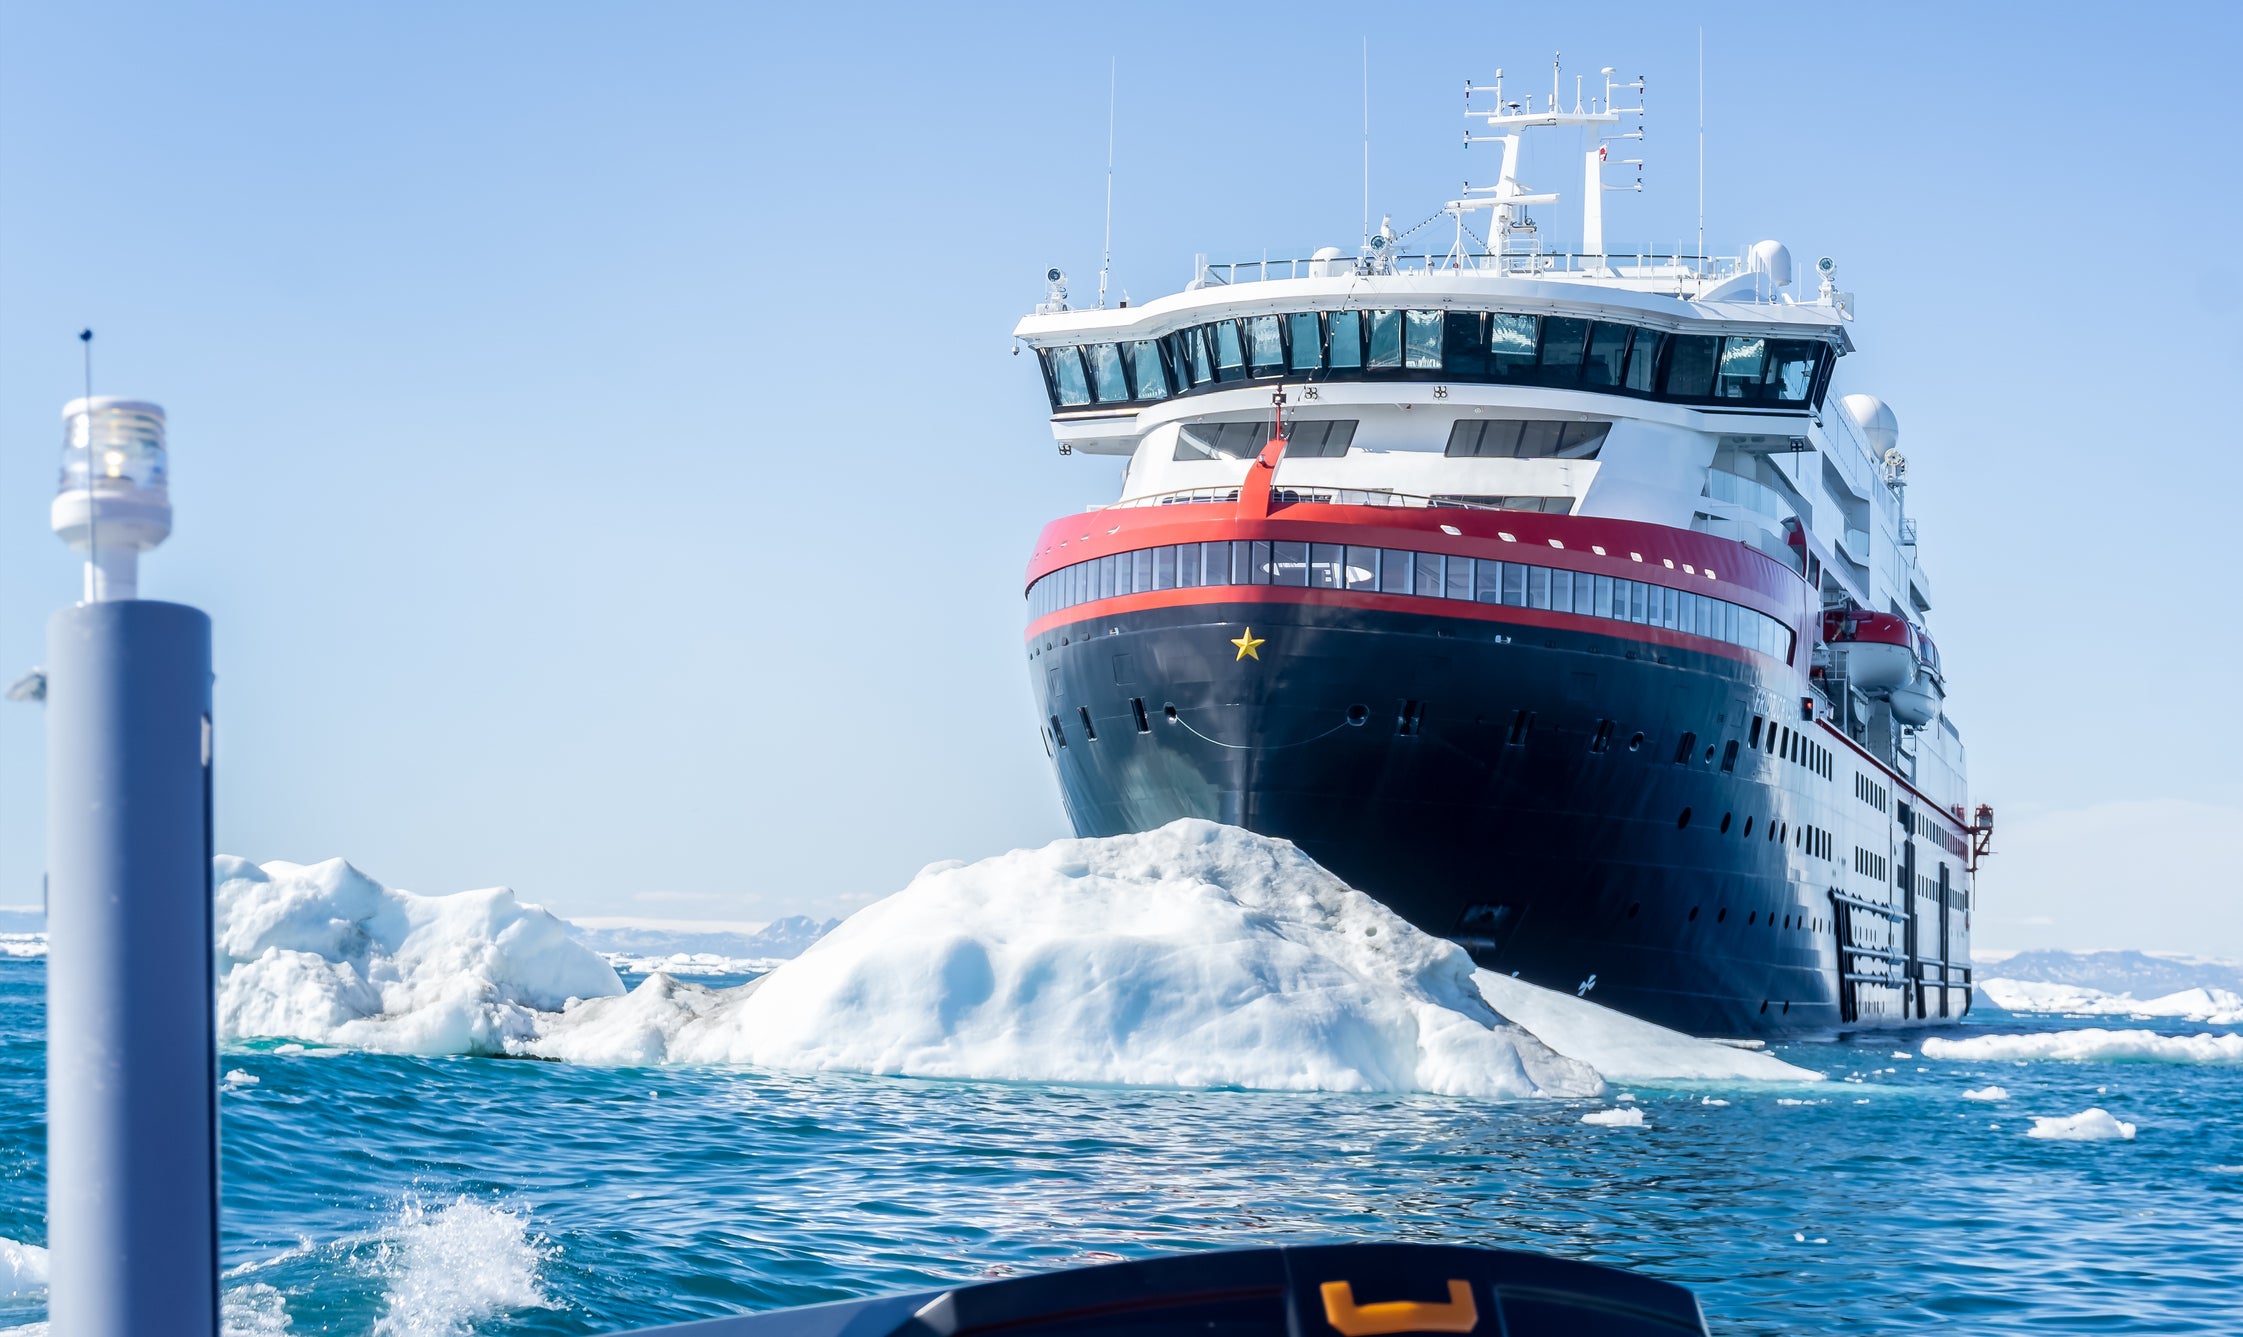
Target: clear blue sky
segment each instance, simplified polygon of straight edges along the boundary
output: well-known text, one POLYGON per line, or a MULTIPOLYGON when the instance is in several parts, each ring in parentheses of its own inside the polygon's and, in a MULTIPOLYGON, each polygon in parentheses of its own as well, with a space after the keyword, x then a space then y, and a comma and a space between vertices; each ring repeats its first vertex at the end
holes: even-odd
MULTIPOLYGON (((1460 149, 1459 86, 1501 67, 1543 89, 1551 53, 1650 77, 1649 192, 1609 204, 1614 239, 1687 240, 1695 229, 1696 14, 1685 7, 1037 6, 945 16, 925 7, 439 4, 0 4, 0 671, 40 662, 46 612, 74 596, 76 567, 45 527, 63 400, 78 392, 78 328, 97 329, 97 390, 159 399, 171 411, 177 534, 143 566, 144 593, 199 604, 217 619, 221 849, 263 859, 347 856, 384 881, 428 892, 504 882, 565 912, 743 919, 843 909, 898 887, 926 861, 991 853, 1064 833, 1026 698, 1018 577, 1041 523, 1116 490, 1114 461, 1055 456, 1033 367, 1006 338, 1051 263, 1096 287, 1109 57, 1119 62, 1115 280, 1141 300, 1179 288, 1197 251, 1233 259, 1357 241, 1361 39, 1370 38, 1374 208, 1407 227, 1495 162, 1460 149)), ((2003 9, 1941 3, 1830 16, 1705 8, 1708 240, 1730 250, 1765 235, 1837 260, 1862 314, 1840 387, 1879 393, 1899 414, 1973 786, 2005 821, 1979 942, 2243 951, 2242 656, 2233 591, 2243 234, 2223 73, 2243 51, 2234 5, 2003 9)), ((0 709, 0 903, 36 903, 42 864, 40 713, 0 709)), ((1572 167, 1529 162, 1528 179, 1571 191, 1572 167)))

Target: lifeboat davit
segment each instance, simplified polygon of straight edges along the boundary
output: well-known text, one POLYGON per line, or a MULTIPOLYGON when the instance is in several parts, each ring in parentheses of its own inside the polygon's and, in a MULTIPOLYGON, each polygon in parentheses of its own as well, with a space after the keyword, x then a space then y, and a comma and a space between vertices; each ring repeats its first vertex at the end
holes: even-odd
POLYGON ((1938 718, 1943 707, 1944 691, 1938 651, 1929 637, 1919 631, 1917 637, 1919 655, 1915 677, 1909 684, 1891 690, 1890 703, 1894 716, 1905 724, 1919 728, 1925 727, 1938 718))
POLYGON ((1825 613, 1823 635, 1829 654, 1831 674, 1844 677, 1850 686, 1874 698, 1885 698, 1895 690, 1912 685, 1919 675, 1918 637, 1912 625, 1900 616, 1851 607, 1825 613))

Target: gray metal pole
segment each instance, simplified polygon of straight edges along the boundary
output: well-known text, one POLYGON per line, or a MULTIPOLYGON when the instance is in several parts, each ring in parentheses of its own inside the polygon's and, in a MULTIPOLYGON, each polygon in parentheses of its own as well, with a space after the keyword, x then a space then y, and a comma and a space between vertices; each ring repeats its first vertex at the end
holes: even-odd
POLYGON ((48 675, 48 1208, 50 1325, 57 1337, 119 1337, 158 1333, 213 1337, 219 1332, 217 1082, 212 941, 209 618, 193 607, 138 600, 81 604, 56 613, 49 622, 48 675))

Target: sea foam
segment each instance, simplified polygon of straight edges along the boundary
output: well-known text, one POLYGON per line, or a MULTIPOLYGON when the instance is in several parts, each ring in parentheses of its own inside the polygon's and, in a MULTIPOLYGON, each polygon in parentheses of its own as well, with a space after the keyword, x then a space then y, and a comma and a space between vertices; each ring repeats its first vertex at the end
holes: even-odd
POLYGON ((387 1282, 382 1314, 373 1327, 374 1337, 446 1337, 473 1332, 482 1320, 515 1310, 551 1308, 540 1274, 553 1249, 542 1237, 533 1233, 526 1215, 463 1196, 437 1206, 414 1199, 407 1200, 383 1233, 372 1266, 387 1282))
POLYGON ((1184 820, 1142 835, 1060 841, 975 862, 930 865, 904 890, 857 913, 795 959, 741 988, 717 991, 656 975, 626 997, 581 1000, 519 1050, 579 1062, 745 1063, 769 1067, 1070 1083, 1428 1093, 1486 1097, 1594 1094, 1603 1087, 1595 1072, 1503 1020, 1481 995, 1464 950, 1419 932, 1378 902, 1344 885, 1290 844, 1204 821, 1184 820))
POLYGON ((2092 1028, 2057 1032, 1983 1035, 1959 1039, 1928 1037, 1921 1043, 1921 1052, 1928 1058, 1961 1061, 2152 1061, 2211 1064, 2243 1063, 2243 1034, 2165 1035, 2147 1031, 2092 1028))
POLYGON ((261 866, 223 855, 216 862, 218 1017, 225 1038, 284 1038, 395 1052, 499 1054, 537 1034, 539 1013, 559 1012, 571 998, 622 994, 622 981, 597 954, 572 938, 563 922, 502 887, 427 897, 385 887, 339 858, 308 866, 276 861, 261 866))
POLYGON ((0 1237, 0 1298, 11 1298, 43 1293, 48 1283, 48 1251, 42 1247, 0 1237))

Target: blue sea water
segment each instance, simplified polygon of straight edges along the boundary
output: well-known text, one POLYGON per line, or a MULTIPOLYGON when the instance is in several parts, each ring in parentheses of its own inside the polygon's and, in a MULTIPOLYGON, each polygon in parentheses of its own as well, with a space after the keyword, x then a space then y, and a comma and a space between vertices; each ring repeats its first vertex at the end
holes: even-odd
MULTIPOLYGON (((2166 1063, 1957 1063, 1895 1057, 1915 1036, 1780 1045, 1781 1057, 1834 1078, 1812 1087, 1631 1087, 1647 1117, 1640 1130, 1581 1125, 1588 1102, 1100 1089, 674 1067, 610 1069, 535 1062, 238 1047, 225 1055, 223 1223, 230 1327, 241 1332, 578 1334, 841 1298, 1118 1257, 1286 1240, 1403 1239, 1526 1248, 1639 1269, 1695 1288, 1716 1333, 2243 1333, 2243 1066, 2166 1063), (2024 1137, 2031 1115, 2070 1115, 2096 1105, 2140 1127, 2133 1142, 2047 1142, 2024 1137), (1994 1082, 2011 1092, 2000 1105, 1961 1100, 1961 1091, 1994 1082)), ((0 960, 0 1237, 43 1243, 43 963, 0 960)), ((0 1329, 44 1319, 37 1292, 0 1298, 0 1329)), ((1955 1033, 2079 1024, 1991 1013, 1955 1033)))

